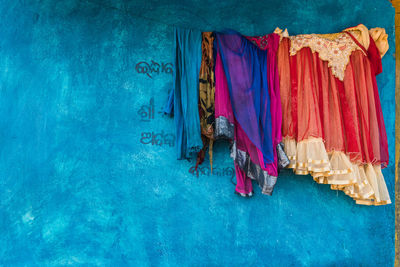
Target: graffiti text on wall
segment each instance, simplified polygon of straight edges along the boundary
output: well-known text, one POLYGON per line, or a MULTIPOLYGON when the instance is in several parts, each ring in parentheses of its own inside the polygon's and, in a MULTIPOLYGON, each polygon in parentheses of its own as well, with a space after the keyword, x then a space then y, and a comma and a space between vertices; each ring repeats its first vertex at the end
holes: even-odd
POLYGON ((149 105, 142 105, 138 112, 139 117, 140 115, 141 121, 145 121, 147 122, 153 119, 154 119, 154 98, 152 97, 149 102, 149 105))
POLYGON ((193 166, 189 169, 189 173, 198 177, 199 175, 206 176, 212 176, 210 175, 217 176, 230 177, 230 178, 234 177, 235 173, 234 169, 232 167, 218 168, 213 168, 212 174, 210 168, 206 166, 202 167, 203 166, 198 166, 197 171, 195 166, 193 166))
POLYGON ((146 145, 151 144, 151 145, 160 146, 167 145, 171 147, 174 146, 175 142, 175 135, 173 134, 166 134, 162 131, 158 133, 154 132, 142 132, 140 141, 141 143, 146 145))
POLYGON ((152 74, 153 75, 159 75, 160 73, 164 73, 172 75, 173 73, 173 64, 171 63, 158 63, 152 60, 149 62, 142 61, 136 64, 135 69, 137 73, 142 74, 146 74, 149 78, 153 78, 152 74))

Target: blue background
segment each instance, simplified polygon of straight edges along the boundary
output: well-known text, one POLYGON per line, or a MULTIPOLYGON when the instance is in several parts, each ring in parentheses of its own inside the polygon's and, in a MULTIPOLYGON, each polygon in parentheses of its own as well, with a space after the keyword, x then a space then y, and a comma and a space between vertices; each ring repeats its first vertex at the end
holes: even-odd
MULTIPOLYGON (((152 73, 152 78, 134 69, 140 61, 164 63, 173 62, 173 28, 166 24, 206 30, 234 29, 248 35, 271 33, 277 26, 288 29, 290 34, 336 32, 363 22, 368 27, 384 27, 389 35, 390 49, 383 60, 383 73, 377 76, 390 148, 390 164, 384 173, 391 196, 394 201, 395 83, 394 10, 388 0, 357 0, 300 1, 294 0, 171 1, 75 0, 1 0, 0 8, 0 265, 9 266, 34 265, 55 266, 72 264, 77 266, 130 265, 156 266, 199 265, 337 266, 394 266, 394 204, 380 207, 359 206, 342 193, 330 190, 328 185, 318 185, 308 176, 293 176, 289 170, 281 173, 273 197, 261 195, 258 187, 254 198, 244 199, 235 196, 230 177, 202 174, 197 178, 188 172, 193 162, 176 160, 175 147, 141 144, 141 133, 174 133, 173 119, 159 114, 172 86, 172 75, 164 72, 152 73), (155 116, 148 122, 142 122, 138 112, 141 106, 149 103, 154 96, 155 116)), ((226 143, 218 143, 215 152, 215 166, 221 168, 233 167, 226 143)))

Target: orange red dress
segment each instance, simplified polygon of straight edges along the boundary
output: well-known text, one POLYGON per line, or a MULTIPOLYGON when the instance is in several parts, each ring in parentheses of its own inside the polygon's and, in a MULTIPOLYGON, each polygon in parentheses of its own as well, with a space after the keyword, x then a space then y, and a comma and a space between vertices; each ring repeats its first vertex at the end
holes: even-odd
POLYGON ((391 203, 381 169, 387 166, 389 157, 387 140, 375 76, 382 71, 381 54, 370 35, 365 35, 365 26, 359 25, 357 29, 353 28, 340 33, 321 35, 313 34, 292 36, 282 38, 278 51, 278 62, 283 119, 282 133, 285 152, 291 161, 289 166, 297 174, 311 174, 315 181, 319 183, 330 184, 332 189, 343 191, 359 204, 380 205, 391 203))

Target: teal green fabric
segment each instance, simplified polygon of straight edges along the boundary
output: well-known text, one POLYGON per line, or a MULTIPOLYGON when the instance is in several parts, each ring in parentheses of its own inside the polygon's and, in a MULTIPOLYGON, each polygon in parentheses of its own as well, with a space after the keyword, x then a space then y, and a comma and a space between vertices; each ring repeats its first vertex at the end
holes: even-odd
POLYGON ((203 145, 201 138, 200 120, 198 107, 199 95, 199 75, 202 55, 201 50, 201 45, 202 39, 200 31, 195 30, 175 28, 174 32, 175 38, 175 67, 174 90, 174 104, 173 111, 176 130, 176 147, 178 155, 178 159, 190 159, 197 155, 196 153, 200 151, 203 145))

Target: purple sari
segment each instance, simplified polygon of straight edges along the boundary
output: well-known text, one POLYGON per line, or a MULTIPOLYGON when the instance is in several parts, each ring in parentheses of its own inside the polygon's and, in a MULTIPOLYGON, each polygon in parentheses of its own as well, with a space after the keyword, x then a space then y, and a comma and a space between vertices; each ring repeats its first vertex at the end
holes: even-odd
POLYGON ((263 42, 263 47, 258 48, 245 38, 235 33, 230 33, 226 35, 216 35, 220 42, 217 51, 215 70, 216 85, 215 98, 216 136, 234 139, 230 157, 234 158, 237 182, 235 191, 243 195, 248 195, 252 193, 251 179, 255 179, 261 188, 263 194, 271 195, 278 176, 278 167, 285 167, 289 162, 281 146, 281 125, 282 117, 276 56, 276 52, 279 44, 279 35, 271 34, 266 37, 267 43, 263 42), (269 148, 270 141, 272 161, 269 157, 269 151, 262 151, 269 148), (221 49, 225 52, 225 57, 221 57, 221 49), (228 48, 223 46, 229 42, 228 48), (247 107, 252 103, 255 107, 247 107), (251 63, 251 68, 245 63, 251 63), (254 77, 248 77, 255 73, 254 77), (229 76, 225 74, 229 71, 229 76), (255 61, 259 63, 254 65, 255 61))
POLYGON ((217 42, 217 46, 224 69, 226 80, 228 84, 230 99, 234 116, 254 145, 262 152, 265 162, 272 163, 274 158, 273 153, 270 105, 270 97, 268 93, 267 51, 258 49, 258 47, 241 35, 233 31, 225 33, 218 33, 216 38, 217 42))

